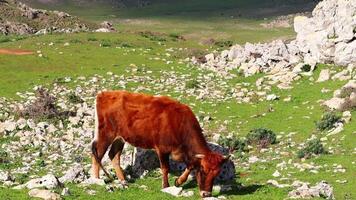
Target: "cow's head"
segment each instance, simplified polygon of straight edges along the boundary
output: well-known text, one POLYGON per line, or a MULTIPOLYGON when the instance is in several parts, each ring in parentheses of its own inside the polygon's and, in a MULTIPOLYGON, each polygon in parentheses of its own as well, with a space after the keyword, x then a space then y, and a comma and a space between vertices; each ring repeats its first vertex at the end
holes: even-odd
POLYGON ((198 154, 194 156, 200 160, 200 166, 197 170, 196 172, 196 176, 200 192, 201 197, 207 197, 211 196, 213 184, 215 177, 219 175, 221 168, 222 165, 228 160, 230 156, 227 156, 227 157, 217 153, 211 153, 206 155, 202 154, 198 154))

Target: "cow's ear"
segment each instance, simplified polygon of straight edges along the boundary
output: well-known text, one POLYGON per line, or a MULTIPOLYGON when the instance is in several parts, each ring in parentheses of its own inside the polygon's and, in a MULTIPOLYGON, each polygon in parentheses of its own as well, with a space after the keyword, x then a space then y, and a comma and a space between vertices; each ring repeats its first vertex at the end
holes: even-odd
POLYGON ((195 157, 201 159, 205 157, 205 155, 203 154, 196 154, 195 157))

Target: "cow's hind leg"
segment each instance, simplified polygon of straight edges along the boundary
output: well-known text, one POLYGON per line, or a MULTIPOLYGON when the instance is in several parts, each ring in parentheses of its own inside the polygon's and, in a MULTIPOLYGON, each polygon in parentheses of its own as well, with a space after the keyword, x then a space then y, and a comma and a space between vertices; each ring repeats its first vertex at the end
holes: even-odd
MULTIPOLYGON (((99 141, 93 141, 92 146, 92 171, 95 178, 99 178, 99 174, 100 168, 103 168, 103 170, 106 170, 102 167, 101 162, 101 161, 110 144, 106 141, 102 141, 98 140, 99 141)), ((106 171, 103 172, 107 173, 106 171)))
POLYGON ((169 153, 161 153, 158 151, 156 151, 160 161, 160 164, 163 177, 162 178, 162 187, 164 188, 169 187, 168 177, 169 169, 169 153))
POLYGON ((111 160, 113 166, 115 170, 117 176, 119 180, 124 181, 125 181, 125 177, 123 172, 120 166, 120 158, 125 142, 121 139, 116 139, 112 144, 111 148, 109 152, 109 156, 111 160))
POLYGON ((178 187, 184 183, 185 183, 188 178, 188 177, 192 170, 192 169, 193 168, 188 166, 185 170, 182 175, 175 180, 175 186, 178 187))

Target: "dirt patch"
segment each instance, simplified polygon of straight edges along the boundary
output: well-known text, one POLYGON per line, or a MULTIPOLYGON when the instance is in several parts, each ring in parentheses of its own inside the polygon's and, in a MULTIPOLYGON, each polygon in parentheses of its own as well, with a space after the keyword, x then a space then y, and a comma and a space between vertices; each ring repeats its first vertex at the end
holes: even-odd
POLYGON ((28 50, 14 49, 0 49, 0 54, 9 55, 30 55, 34 53, 34 52, 28 50))

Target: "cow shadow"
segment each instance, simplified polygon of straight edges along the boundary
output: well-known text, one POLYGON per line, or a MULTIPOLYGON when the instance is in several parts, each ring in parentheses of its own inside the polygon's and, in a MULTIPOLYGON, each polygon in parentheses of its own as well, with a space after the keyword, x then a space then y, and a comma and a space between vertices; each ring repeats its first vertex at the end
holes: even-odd
MULTIPOLYGON (((220 185, 223 189, 225 187, 229 187, 232 189, 226 190, 222 189, 219 194, 220 195, 228 196, 239 195, 247 195, 255 193, 258 189, 265 187, 264 185, 254 184, 249 185, 245 186, 240 183, 236 181, 230 181, 226 182, 220 182, 216 184, 220 185)), ((189 189, 193 189, 198 187, 197 184, 198 183, 194 180, 192 180, 186 183, 182 186, 184 190, 189 189)))

